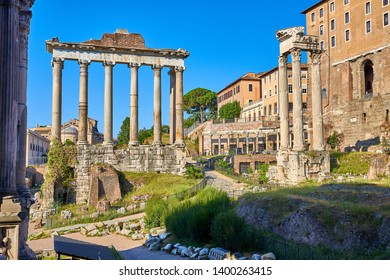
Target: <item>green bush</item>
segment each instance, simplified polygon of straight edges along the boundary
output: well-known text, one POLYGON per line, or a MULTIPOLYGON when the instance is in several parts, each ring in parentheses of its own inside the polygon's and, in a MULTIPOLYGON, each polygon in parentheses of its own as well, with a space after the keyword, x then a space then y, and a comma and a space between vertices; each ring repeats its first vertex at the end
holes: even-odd
POLYGON ((185 175, 189 178, 192 179, 200 179, 204 177, 203 171, 202 168, 199 168, 193 165, 186 167, 185 175))
POLYGON ((170 208, 166 217, 165 222, 167 229, 175 235, 178 239, 197 244, 207 242, 211 239, 210 232, 210 228, 213 220, 218 213, 227 211, 230 207, 230 201, 226 194, 211 187, 207 187, 191 200, 187 200, 170 208))
POLYGON ((233 211, 229 211, 220 213, 216 216, 211 225, 211 236, 214 241, 220 246, 227 249, 232 250, 240 251, 245 249, 248 247, 246 235, 247 230, 247 226, 242 218, 238 217, 233 211))
POLYGON ((160 198, 153 198, 147 202, 145 209, 145 227, 151 229, 149 228, 159 227, 164 225, 164 221, 167 209, 168 209, 168 203, 167 201, 160 198))

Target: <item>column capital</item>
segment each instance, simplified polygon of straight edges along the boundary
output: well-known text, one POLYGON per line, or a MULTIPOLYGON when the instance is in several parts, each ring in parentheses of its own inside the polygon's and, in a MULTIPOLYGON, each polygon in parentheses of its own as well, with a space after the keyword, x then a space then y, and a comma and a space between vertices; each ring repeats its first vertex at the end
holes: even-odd
POLYGON ((290 53, 291 53, 292 61, 300 61, 301 59, 301 49, 297 48, 293 48, 290 53))
POLYGON ((185 71, 185 67, 183 66, 177 66, 173 69, 175 69, 175 72, 184 72, 185 71))
POLYGON ((104 61, 103 64, 103 66, 111 66, 111 67, 115 65, 117 63, 113 61, 104 61))
POLYGON ((311 51, 310 54, 310 63, 313 64, 319 64, 321 61, 322 52, 321 50, 317 50, 315 51, 311 51))
POLYGON ((164 67, 162 65, 154 64, 152 66, 153 71, 154 70, 160 70, 164 67))
POLYGON ((87 67, 90 63, 92 61, 84 59, 80 59, 79 58, 78 63, 80 66, 81 67, 87 67))
POLYGON ((278 57, 279 66, 283 66, 286 67, 287 63, 287 55, 283 54, 278 57))
POLYGON ((134 68, 137 69, 142 65, 139 63, 132 62, 128 64, 129 69, 130 68, 134 68))
POLYGON ((63 69, 64 64, 64 58, 53 57, 52 60, 52 67, 54 67, 54 64, 61 64, 63 69))

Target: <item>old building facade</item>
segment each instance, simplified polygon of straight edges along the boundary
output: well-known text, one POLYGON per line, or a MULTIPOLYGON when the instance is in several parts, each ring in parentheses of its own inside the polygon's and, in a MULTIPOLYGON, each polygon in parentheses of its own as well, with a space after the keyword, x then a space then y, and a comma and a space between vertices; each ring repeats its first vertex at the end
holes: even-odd
POLYGON ((258 74, 252 72, 248 72, 228 85, 217 93, 218 103, 218 112, 221 107, 226 104, 234 101, 238 101, 241 107, 247 104, 250 104, 261 99, 261 81, 258 74))
POLYGON ((27 129, 27 139, 26 146, 27 144, 26 160, 26 164, 27 166, 32 165, 36 165, 45 164, 47 161, 47 154, 49 150, 50 146, 50 141, 49 139, 30 129, 27 129))
POLYGON ((342 134, 342 148, 355 145, 357 149, 379 143, 384 127, 388 127, 390 104, 390 35, 389 19, 390 7, 388 0, 327 0, 318 2, 303 12, 306 16, 306 24, 307 34, 318 35, 320 47, 323 52, 321 59, 321 73, 325 131, 325 137, 336 131, 342 134))

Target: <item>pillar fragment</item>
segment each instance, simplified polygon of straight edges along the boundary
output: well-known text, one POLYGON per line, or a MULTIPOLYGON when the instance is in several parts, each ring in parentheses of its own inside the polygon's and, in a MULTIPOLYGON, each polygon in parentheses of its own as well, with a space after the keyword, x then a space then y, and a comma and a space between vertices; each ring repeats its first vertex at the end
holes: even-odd
POLYGON ((323 151, 325 146, 324 143, 323 120, 322 119, 323 110, 322 105, 322 89, 320 67, 321 55, 321 51, 311 51, 310 55, 312 74, 311 76, 312 80, 312 108, 313 130, 313 150, 319 151, 323 151))
POLYGON ((176 102, 176 135, 175 144, 178 145, 184 145, 184 131, 183 110, 183 73, 185 69, 184 67, 175 67, 176 79, 176 88, 175 92, 176 102))
POLYGON ((152 68, 154 71, 154 140, 153 144, 156 145, 161 145, 162 143, 162 131, 161 110, 161 72, 162 66, 160 65, 153 65, 152 68))
POLYGON ((303 132, 302 103, 302 97, 301 74, 301 50, 296 48, 291 51, 292 61, 292 72, 293 82, 292 86, 293 90, 293 124, 294 144, 293 149, 297 151, 304 151, 303 132))
POLYGON ((113 145, 113 81, 112 83, 113 75, 113 67, 116 62, 106 61, 103 63, 105 71, 104 88, 104 143, 102 144, 109 145, 113 145))
POLYGON ((280 117, 280 126, 281 146, 281 150, 287 150, 289 145, 289 124, 288 103, 289 105, 288 98, 288 88, 287 65, 287 56, 282 54, 279 58, 279 95, 280 117))
POLYGON ((139 145, 138 134, 138 70, 140 66, 140 64, 136 63, 130 63, 129 66, 131 70, 130 101, 130 136, 129 145, 134 146, 135 146, 139 145))
POLYGON ((62 107, 62 72, 64 65, 64 59, 58 58, 53 57, 52 62, 52 101, 52 121, 51 136, 52 140, 55 138, 61 142, 61 129, 62 107))
POLYGON ((176 75, 173 67, 171 69, 168 73, 170 77, 170 144, 174 144, 175 143, 176 131, 176 99, 175 95, 176 89, 176 75))
POLYGON ((90 61, 86 60, 79 60, 80 69, 80 73, 79 96, 79 121, 78 140, 78 144, 88 144, 88 138, 87 140, 88 132, 88 68, 90 61))

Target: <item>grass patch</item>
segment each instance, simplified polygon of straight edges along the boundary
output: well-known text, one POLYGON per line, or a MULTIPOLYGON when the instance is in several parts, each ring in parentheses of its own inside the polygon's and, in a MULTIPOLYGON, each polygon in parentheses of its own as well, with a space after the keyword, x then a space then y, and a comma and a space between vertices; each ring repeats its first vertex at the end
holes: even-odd
POLYGON ((197 184, 202 180, 200 179, 194 179, 183 176, 169 174, 155 173, 148 173, 144 172, 140 173, 123 172, 124 175, 127 181, 131 182, 135 190, 125 195, 123 199, 124 202, 131 201, 131 197, 137 195, 142 195, 149 194, 155 196, 169 196, 178 193, 182 192, 191 188, 197 184))
POLYGON ((367 152, 361 152, 341 153, 337 152, 330 155, 336 160, 331 165, 331 172, 337 174, 345 174, 360 175, 367 174, 372 160, 376 154, 367 152))

